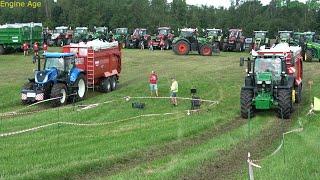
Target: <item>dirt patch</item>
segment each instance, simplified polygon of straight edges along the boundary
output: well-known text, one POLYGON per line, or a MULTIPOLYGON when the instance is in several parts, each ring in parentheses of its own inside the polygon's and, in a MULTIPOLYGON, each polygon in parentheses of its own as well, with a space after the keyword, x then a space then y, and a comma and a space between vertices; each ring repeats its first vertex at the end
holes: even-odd
MULTIPOLYGON (((270 154, 270 150, 276 139, 280 139, 279 138, 284 130, 288 129, 292 121, 286 121, 282 127, 281 120, 276 120, 274 124, 269 128, 263 130, 260 135, 254 138, 251 138, 251 141, 245 140, 240 142, 233 148, 229 150, 225 151, 220 151, 220 156, 215 159, 209 160, 203 163, 203 165, 193 172, 187 174, 183 174, 179 179, 232 179, 232 175, 236 172, 240 172, 242 168, 246 165, 247 154, 249 151, 254 159, 258 159, 261 158, 267 154, 267 150, 270 154), (281 128, 284 127, 284 129, 281 128)), ((241 173, 247 173, 246 171, 241 173)))
POLYGON ((204 143, 209 140, 226 132, 231 131, 245 124, 247 121, 239 117, 231 120, 223 124, 221 123, 198 134, 188 138, 173 141, 161 146, 155 146, 145 151, 134 152, 123 157, 118 159, 114 159, 110 161, 106 164, 100 165, 97 167, 92 167, 87 170, 83 171, 81 175, 76 175, 75 179, 89 179, 90 177, 105 176, 109 176, 132 168, 142 163, 146 163, 151 162, 157 159, 170 154, 175 154, 179 152, 194 146, 204 143))

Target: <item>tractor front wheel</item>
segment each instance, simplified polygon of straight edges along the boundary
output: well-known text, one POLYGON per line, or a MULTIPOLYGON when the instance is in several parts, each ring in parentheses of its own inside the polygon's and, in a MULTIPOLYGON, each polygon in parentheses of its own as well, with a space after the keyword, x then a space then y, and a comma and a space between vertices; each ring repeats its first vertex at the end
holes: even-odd
POLYGON ((201 46, 200 50, 200 54, 204 56, 211 56, 212 54, 212 47, 209 45, 204 45, 202 46, 201 46))
POLYGON ((100 83, 100 90, 105 93, 112 91, 111 90, 111 83, 109 78, 103 78, 100 83))
POLYGON ((241 47, 241 43, 236 43, 236 48, 235 49, 237 52, 241 52, 242 51, 241 47))
POLYGON ((228 51, 228 43, 223 43, 223 51, 228 51))
POLYGON ((250 117, 250 118, 254 116, 253 99, 253 92, 252 90, 242 89, 241 91, 240 98, 241 112, 241 116, 242 118, 246 118, 250 117))
POLYGON ((308 61, 312 61, 313 57, 313 55, 312 50, 308 49, 305 54, 305 60, 308 61))
POLYGON ((175 51, 176 50, 175 52, 179 55, 187 55, 189 53, 190 49, 190 48, 189 44, 185 41, 180 41, 176 44, 175 49, 176 47, 175 51))
POLYGON ((54 99, 52 100, 52 104, 50 104, 54 107, 56 107, 66 104, 67 100, 67 89, 65 84, 61 83, 56 83, 58 84, 54 84, 51 90, 50 98, 54 99))
POLYGON ((278 108, 277 113, 279 118, 289 119, 291 115, 293 109, 292 100, 292 93, 290 89, 282 89, 278 91, 278 108))
POLYGON ((79 101, 84 99, 85 97, 86 91, 87 91, 85 78, 83 74, 80 74, 76 81, 75 86, 76 84, 77 90, 77 100, 79 100, 79 101))

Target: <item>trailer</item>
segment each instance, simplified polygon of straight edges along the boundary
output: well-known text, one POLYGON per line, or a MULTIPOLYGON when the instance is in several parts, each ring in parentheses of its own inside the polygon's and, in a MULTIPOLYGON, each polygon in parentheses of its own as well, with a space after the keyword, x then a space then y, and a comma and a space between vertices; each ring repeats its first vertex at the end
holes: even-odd
POLYGON ((39 42, 37 43, 41 44, 43 40, 42 33, 43 29, 42 27, 42 23, 17 23, 13 24, 9 24, 1 25, 0 28, 0 55, 5 53, 6 51, 13 50, 21 50, 22 45, 26 42, 29 46, 33 44, 35 42, 39 42))
POLYGON ((121 70, 121 49, 118 44, 118 42, 109 43, 96 40, 94 41, 96 42, 90 41, 86 44, 74 44, 63 46, 62 53, 57 52, 53 53, 51 52, 43 54, 44 64, 43 70, 41 67, 40 56, 37 57, 38 63, 38 70, 35 71, 34 78, 29 78, 29 82, 24 85, 21 92, 21 99, 23 104, 27 104, 39 101, 50 99, 53 107, 63 105, 70 101, 72 102, 85 99, 87 93, 89 89, 93 90, 97 89, 103 92, 108 92, 116 90, 121 70))

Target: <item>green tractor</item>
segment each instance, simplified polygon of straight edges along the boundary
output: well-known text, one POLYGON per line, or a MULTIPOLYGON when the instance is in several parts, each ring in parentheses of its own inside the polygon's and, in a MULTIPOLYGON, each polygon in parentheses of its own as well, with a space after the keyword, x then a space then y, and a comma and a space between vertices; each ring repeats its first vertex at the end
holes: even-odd
POLYGON ((206 29, 205 31, 205 35, 207 39, 211 42, 213 47, 215 47, 215 49, 217 49, 222 50, 223 38, 223 33, 222 29, 206 29))
POLYGON ((306 42, 305 51, 305 61, 311 61, 315 58, 317 58, 319 61, 320 63, 320 42, 316 40, 315 36, 315 32, 305 32, 305 38, 306 42))
POLYGON ((128 28, 116 28, 115 31, 114 36, 115 40, 122 44, 122 48, 128 47, 127 46, 127 40, 129 35, 128 30, 128 28))
POLYGON ((185 55, 189 54, 190 51, 196 51, 200 54, 204 56, 211 56, 212 54, 213 49, 211 43, 207 38, 199 37, 196 29, 189 28, 185 28, 180 30, 180 34, 179 37, 174 38, 172 44, 173 42, 173 50, 176 54, 181 55, 185 55))
POLYGON ((270 41, 268 37, 267 36, 268 31, 254 31, 254 36, 251 49, 255 50, 255 51, 259 50, 261 46, 270 47, 270 41))
POLYGON ((91 41, 93 38, 92 34, 89 33, 88 28, 89 27, 76 27, 74 32, 73 41, 74 43, 78 43, 82 41, 83 42, 91 41))
POLYGON ((104 40, 106 41, 108 36, 108 28, 106 27, 94 27, 94 31, 95 31, 93 35, 93 39, 97 39, 104 40))
MULTIPOLYGON (((301 102, 302 98, 302 77, 303 71, 302 66, 301 47, 297 46, 290 46, 286 43, 281 43, 270 49, 264 49, 257 51, 252 50, 252 59, 248 58, 247 69, 247 73, 244 85, 241 89, 240 97, 241 115, 244 118, 253 117, 256 110, 266 110, 276 108, 278 117, 286 119, 289 119, 293 111, 293 104, 301 102)), ((240 66, 244 65, 244 58, 240 58, 240 66)))

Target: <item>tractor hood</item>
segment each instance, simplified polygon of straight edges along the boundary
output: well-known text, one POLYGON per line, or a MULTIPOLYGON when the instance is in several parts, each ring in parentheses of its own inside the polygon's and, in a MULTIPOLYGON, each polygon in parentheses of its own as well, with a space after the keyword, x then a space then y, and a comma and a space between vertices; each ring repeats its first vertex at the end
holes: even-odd
POLYGON ((35 74, 35 82, 39 84, 43 84, 56 79, 58 75, 58 70, 55 68, 49 68, 51 69, 47 69, 42 71, 36 71, 35 74))
POLYGON ((272 73, 270 72, 260 72, 262 73, 257 73, 257 79, 256 77, 257 81, 257 84, 264 84, 262 83, 267 84, 271 84, 272 82, 272 73))

